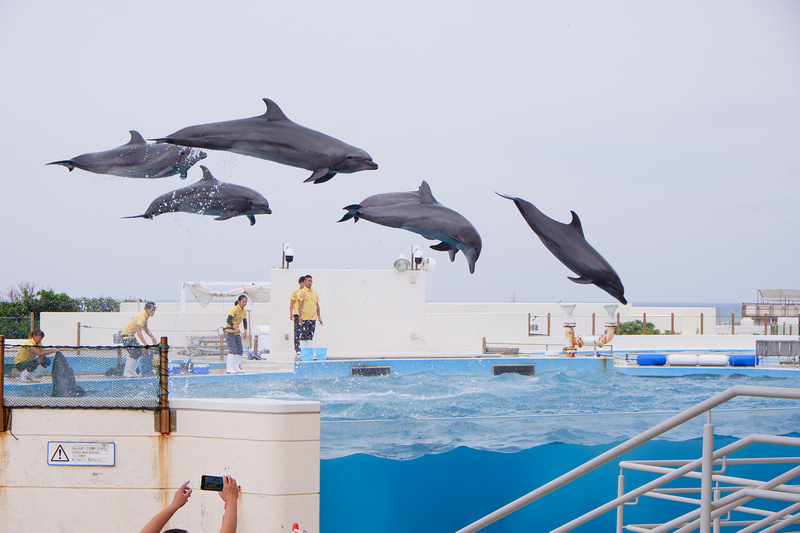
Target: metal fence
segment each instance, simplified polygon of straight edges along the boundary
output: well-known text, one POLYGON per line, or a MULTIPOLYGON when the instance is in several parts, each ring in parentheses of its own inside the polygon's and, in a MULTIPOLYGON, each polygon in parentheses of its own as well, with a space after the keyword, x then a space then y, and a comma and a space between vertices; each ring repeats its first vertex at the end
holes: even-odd
POLYGON ((5 344, 4 338, 0 335, 0 355, 3 361, 3 369, 0 375, 0 400, 4 407, 25 408, 47 407, 52 408, 108 408, 157 410, 168 408, 167 369, 168 346, 166 337, 162 337, 160 345, 131 347, 117 346, 50 346, 36 347, 45 350, 58 350, 44 356, 42 362, 29 346, 14 346, 5 344))

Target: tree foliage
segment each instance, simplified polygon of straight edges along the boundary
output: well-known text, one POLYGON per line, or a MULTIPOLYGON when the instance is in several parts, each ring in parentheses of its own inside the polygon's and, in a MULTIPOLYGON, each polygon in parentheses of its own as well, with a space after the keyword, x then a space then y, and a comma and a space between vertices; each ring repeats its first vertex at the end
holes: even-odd
POLYGON ((16 287, 12 287, 7 290, 4 301, 0 301, 0 334, 8 338, 27 338, 31 328, 31 313, 33 313, 33 328, 39 327, 40 316, 41 312, 114 312, 119 311, 120 306, 119 302, 111 298, 104 297, 98 298, 88 298, 82 297, 75 299, 64 293, 56 293, 51 289, 37 290, 33 283, 21 282, 16 287))
MULTIPOLYGON (((643 330, 642 326, 643 324, 641 320, 633 320, 635 321, 624 322, 620 324, 620 328, 619 335, 641 335, 643 330)), ((648 322, 646 325, 646 335, 657 335, 662 334, 660 330, 656 329, 653 323, 648 322)))

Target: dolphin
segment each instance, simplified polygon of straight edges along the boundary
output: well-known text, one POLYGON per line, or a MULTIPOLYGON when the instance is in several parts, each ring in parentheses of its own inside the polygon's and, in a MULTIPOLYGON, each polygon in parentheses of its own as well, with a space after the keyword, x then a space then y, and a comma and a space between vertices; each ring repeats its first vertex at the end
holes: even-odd
POLYGON ((51 396, 56 397, 77 397, 86 395, 85 390, 77 384, 72 367, 70 366, 62 352, 58 351, 54 357, 53 366, 51 374, 52 380, 52 389, 51 396))
POLYGON ((305 182, 322 183, 331 179, 337 172, 350 173, 379 168, 367 152, 324 134, 297 124, 288 119, 278 105, 270 99, 263 98, 268 110, 262 115, 254 117, 186 127, 156 141, 184 146, 226 151, 272 161, 286 165, 314 171, 305 182))
POLYGON ((144 214, 122 218, 142 218, 151 219, 155 216, 165 213, 176 212, 182 212, 216 216, 215 220, 227 220, 236 216, 245 215, 249 220, 251 225, 255 225, 255 214, 272 214, 267 201, 261 194, 254 190, 249 188, 216 180, 206 166, 200 165, 204 175, 199 181, 193 184, 161 195, 152 202, 144 214))
POLYGON ((95 173, 134 178, 160 178, 179 174, 182 179, 186 179, 188 169, 200 160, 208 157, 205 152, 191 148, 179 146, 148 144, 139 132, 135 130, 130 130, 131 138, 129 142, 116 148, 100 152, 82 154, 71 159, 51 162, 46 165, 63 165, 70 171, 77 168, 95 173))
POLYGON ((605 291, 623 304, 627 304, 622 283, 616 271, 585 239, 579 217, 575 212, 571 210, 572 220, 570 224, 561 223, 546 216, 531 203, 523 199, 498 193, 501 197, 513 200, 523 217, 545 246, 557 259, 578 276, 567 278, 578 284, 593 284, 605 291))
POLYGON ((423 181, 417 192, 385 193, 368 197, 358 204, 349 205, 344 208, 347 212, 338 222, 342 222, 353 218, 355 223, 361 218, 383 226, 404 229, 420 235, 427 239, 442 241, 430 248, 439 251, 448 251, 451 261, 455 261, 455 255, 460 249, 467 259, 470 273, 474 273, 475 264, 481 252, 482 242, 479 234, 472 224, 460 214, 440 204, 433 196, 427 182, 423 181))

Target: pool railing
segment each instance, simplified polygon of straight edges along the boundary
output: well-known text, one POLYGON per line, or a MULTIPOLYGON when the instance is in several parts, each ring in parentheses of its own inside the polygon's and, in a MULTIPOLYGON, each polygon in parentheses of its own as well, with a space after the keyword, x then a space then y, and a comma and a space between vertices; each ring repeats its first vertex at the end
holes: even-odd
MULTIPOLYGON (((622 506, 674 479, 687 474, 701 466, 700 508, 652 529, 630 529, 634 531, 666 531, 686 525, 678 531, 688 531, 696 529, 698 525, 702 533, 710 533, 713 520, 756 497, 765 497, 764 493, 758 491, 771 490, 800 474, 800 465, 768 482, 754 482, 754 486, 744 488, 714 503, 712 480, 714 462, 723 458, 734 451, 754 443, 764 443, 800 446, 800 438, 765 435, 752 435, 714 452, 713 447, 714 430, 710 410, 738 397, 778 398, 800 400, 800 389, 737 385, 711 397, 603 453, 529 493, 461 529, 456 533, 471 533, 477 531, 577 479, 607 463, 704 413, 708 413, 708 420, 703 429, 703 450, 701 459, 687 463, 683 466, 633 491, 627 493, 557 528, 553 532, 568 531, 614 509, 619 509, 617 531, 622 532, 622 506)), ((800 496, 795 489, 792 509, 799 506, 800 496)), ((777 521, 782 513, 776 512, 767 518, 777 521)))

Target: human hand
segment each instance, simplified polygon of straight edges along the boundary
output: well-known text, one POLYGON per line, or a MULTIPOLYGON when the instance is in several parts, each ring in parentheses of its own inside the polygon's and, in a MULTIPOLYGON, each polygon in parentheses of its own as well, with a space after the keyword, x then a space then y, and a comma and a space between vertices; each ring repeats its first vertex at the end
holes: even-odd
POLYGON ((185 505, 192 493, 192 489, 188 487, 189 481, 187 481, 175 492, 171 506, 176 510, 185 505))
POLYGON ((248 335, 247 329, 245 329, 242 335, 243 338, 246 339, 248 335))
POLYGON ((238 497, 239 489, 235 479, 230 476, 226 475, 223 478, 223 488, 221 492, 220 491, 220 496, 226 504, 236 503, 238 497))

